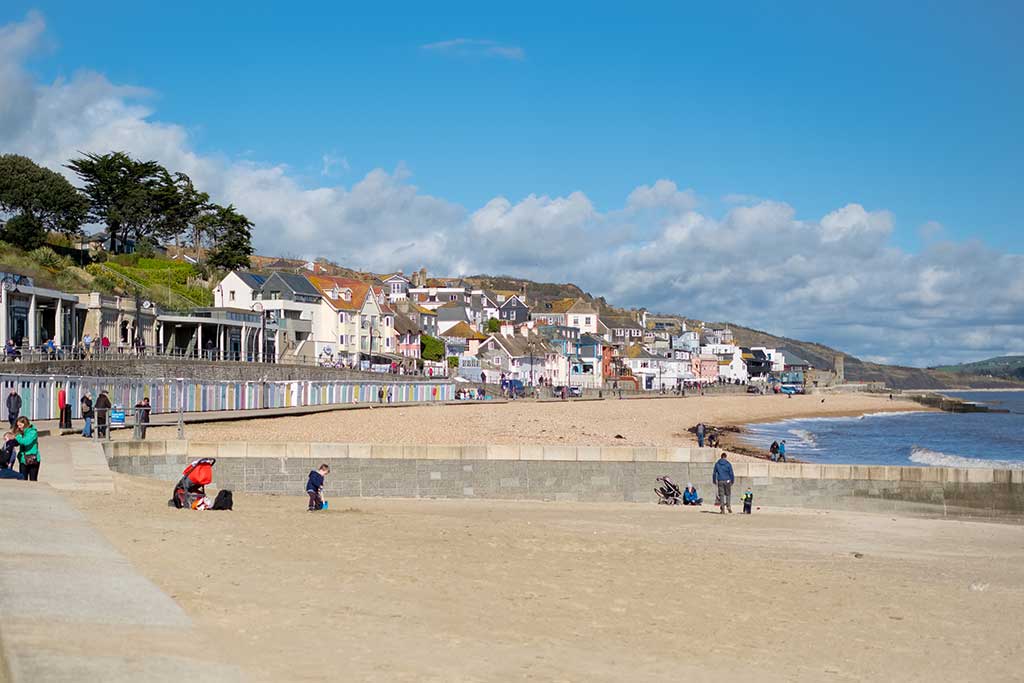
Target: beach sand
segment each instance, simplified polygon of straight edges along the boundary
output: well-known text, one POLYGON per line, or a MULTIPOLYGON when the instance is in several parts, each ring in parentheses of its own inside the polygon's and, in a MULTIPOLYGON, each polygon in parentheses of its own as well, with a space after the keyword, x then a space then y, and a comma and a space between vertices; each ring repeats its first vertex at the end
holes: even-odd
POLYGON ((578 504, 378 499, 334 500, 326 513, 305 513, 305 497, 236 495, 234 512, 193 512, 168 509, 169 484, 116 475, 116 494, 72 493, 72 501, 146 575, 182 605, 209 642, 199 655, 240 664, 251 680, 470 681, 546 680, 571 681, 696 680, 1019 680, 1023 646, 1019 619, 1024 610, 1024 529, 1020 526, 802 510, 759 510, 753 515, 721 516, 702 509, 629 504, 578 504))
MULTIPOLYGON (((185 435, 192 440, 241 441, 281 441, 420 444, 551 444, 645 446, 694 445, 695 437, 686 430, 698 423, 721 426, 799 417, 858 415, 871 412, 923 410, 919 403, 866 394, 841 394, 793 396, 730 394, 702 397, 553 402, 520 401, 501 404, 440 405, 340 411, 302 416, 190 425, 185 435)), ((149 439, 176 439, 176 427, 150 428, 149 439)))

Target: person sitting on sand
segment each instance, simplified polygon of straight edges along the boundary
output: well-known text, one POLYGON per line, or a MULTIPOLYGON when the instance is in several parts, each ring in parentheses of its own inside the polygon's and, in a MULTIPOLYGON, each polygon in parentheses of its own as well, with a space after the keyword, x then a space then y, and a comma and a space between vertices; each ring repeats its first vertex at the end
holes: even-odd
POLYGON ((4 441, 0 455, 0 468, 5 469, 13 469, 15 461, 17 460, 17 442, 15 439, 14 433, 9 431, 4 436, 4 441))
POLYGON ((698 506, 702 504, 702 498, 700 498, 698 493, 692 483, 688 483, 683 495, 683 505, 691 505, 698 506))
POLYGON ((306 487, 306 491, 309 497, 309 511, 315 511, 322 510, 324 506, 323 491, 325 477, 330 471, 330 466, 325 463, 319 466, 318 470, 311 470, 309 476, 306 487))

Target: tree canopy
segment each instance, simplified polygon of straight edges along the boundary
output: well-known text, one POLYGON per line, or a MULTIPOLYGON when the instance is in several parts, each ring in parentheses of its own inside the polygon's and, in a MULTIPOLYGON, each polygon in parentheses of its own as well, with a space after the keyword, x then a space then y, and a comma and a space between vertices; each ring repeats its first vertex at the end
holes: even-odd
POLYGON ((230 270, 249 267, 253 249, 251 243, 251 230, 253 223, 237 211, 232 204, 227 207, 214 206, 208 216, 210 217, 208 223, 215 245, 210 253, 208 261, 209 265, 230 270))
POLYGON ((106 224, 111 240, 111 251, 115 253, 122 251, 129 240, 138 241, 147 237, 159 237, 159 227, 164 225, 166 210, 172 208, 174 199, 162 182, 168 172, 155 161, 138 161, 123 152, 112 152, 105 154, 87 154, 68 163, 67 167, 75 172, 84 183, 82 191, 89 200, 89 217, 94 221, 106 224))
POLYGON ((26 249, 33 249, 44 243, 47 231, 70 235, 78 234, 88 214, 88 201, 61 175, 51 170, 40 166, 27 157, 16 155, 0 155, 0 210, 13 216, 6 224, 0 238, 26 249))

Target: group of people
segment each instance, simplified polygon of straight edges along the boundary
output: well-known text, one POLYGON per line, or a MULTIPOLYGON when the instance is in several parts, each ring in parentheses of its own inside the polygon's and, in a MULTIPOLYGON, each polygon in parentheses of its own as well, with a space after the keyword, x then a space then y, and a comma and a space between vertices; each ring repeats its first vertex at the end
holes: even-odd
POLYGON ((709 430, 703 422, 697 424, 694 430, 696 434, 698 442, 698 446, 702 448, 706 445, 711 448, 715 448, 719 447, 720 439, 719 433, 717 429, 713 428, 709 430))
MULTIPOLYGON (((712 480, 717 487, 717 495, 716 504, 720 510, 720 514, 732 513, 731 502, 731 492, 735 479, 734 472, 725 452, 722 452, 713 469, 712 480)), ((752 489, 748 487, 742 496, 744 514, 752 514, 753 493, 752 489)))
POLYGON ((769 449, 770 455, 770 459, 774 462, 787 462, 786 453, 786 443, 785 439, 780 441, 773 441, 769 449))
POLYGON ((0 460, 0 467, 3 471, 3 478, 15 478, 33 481, 37 481, 40 467, 40 457, 37 431, 28 418, 20 415, 22 400, 16 389, 12 389, 6 400, 10 430, 5 433, 0 460), (17 474, 12 473, 16 461, 20 467, 17 474))

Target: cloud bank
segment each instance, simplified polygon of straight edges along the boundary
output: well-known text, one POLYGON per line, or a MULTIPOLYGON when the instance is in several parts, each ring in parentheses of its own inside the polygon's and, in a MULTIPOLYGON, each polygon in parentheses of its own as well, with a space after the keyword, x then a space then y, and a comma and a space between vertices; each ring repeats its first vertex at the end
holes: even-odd
POLYGON ((144 89, 111 83, 104 75, 84 70, 52 83, 36 83, 22 66, 46 38, 44 20, 32 14, 25 21, 0 28, 0 151, 22 153, 56 170, 81 151, 123 150, 187 173, 219 203, 233 203, 256 223, 255 240, 259 253, 331 258, 352 266, 380 271, 426 267, 432 272, 514 274, 547 281, 571 281, 615 303, 710 320, 726 320, 787 335, 829 343, 867 359, 918 364, 965 360, 1024 350, 1024 255, 997 252, 980 242, 951 242, 930 226, 924 250, 916 254, 894 247, 890 240, 895 219, 889 212, 850 203, 818 218, 801 218, 790 204, 737 194, 724 215, 710 215, 696 192, 663 178, 625 192, 622 207, 602 212, 580 190, 559 198, 533 194, 517 201, 499 195, 475 209, 420 192, 405 168, 377 169, 350 185, 305 186, 284 166, 204 155, 194 148, 184 127, 155 119, 144 89))

